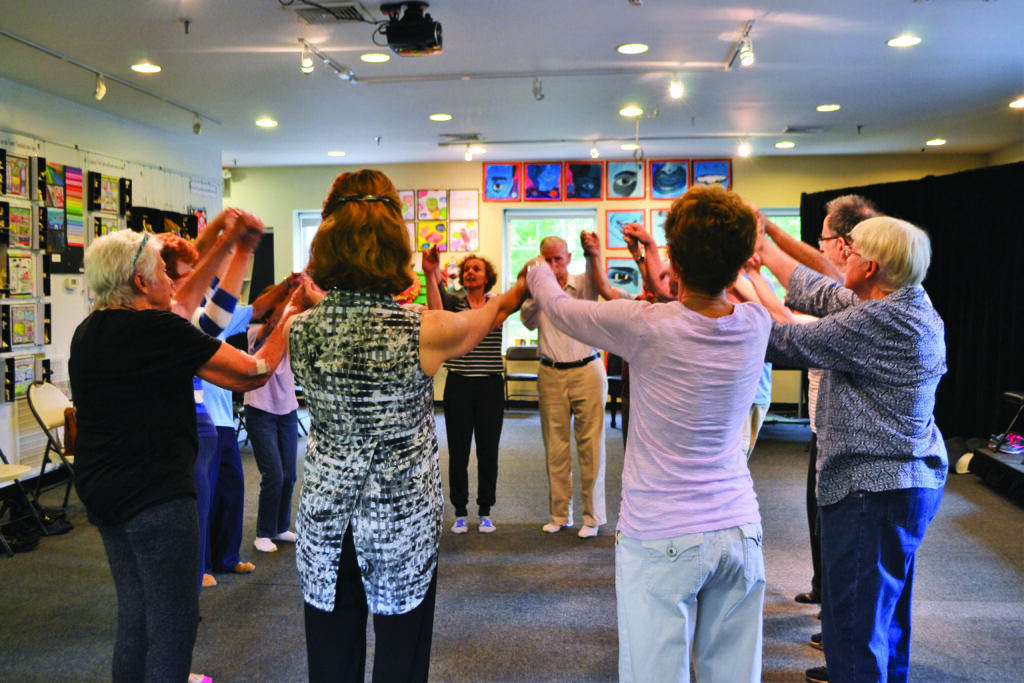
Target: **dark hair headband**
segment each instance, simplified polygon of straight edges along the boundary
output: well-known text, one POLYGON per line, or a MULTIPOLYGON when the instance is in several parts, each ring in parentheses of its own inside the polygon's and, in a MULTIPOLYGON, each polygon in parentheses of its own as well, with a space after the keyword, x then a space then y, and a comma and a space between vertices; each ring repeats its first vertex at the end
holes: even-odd
POLYGON ((341 205, 356 201, 385 203, 394 206, 395 204, 393 199, 387 196, 367 195, 348 195, 336 197, 331 200, 324 208, 322 212, 322 218, 326 218, 341 205))

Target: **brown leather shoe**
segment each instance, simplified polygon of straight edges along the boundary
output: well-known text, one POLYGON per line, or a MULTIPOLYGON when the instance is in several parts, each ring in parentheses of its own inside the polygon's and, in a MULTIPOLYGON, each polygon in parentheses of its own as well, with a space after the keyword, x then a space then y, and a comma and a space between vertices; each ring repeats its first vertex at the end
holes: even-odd
POLYGON ((806 604, 820 604, 821 601, 821 597, 819 593, 809 592, 801 593, 795 596, 794 600, 799 603, 806 604))

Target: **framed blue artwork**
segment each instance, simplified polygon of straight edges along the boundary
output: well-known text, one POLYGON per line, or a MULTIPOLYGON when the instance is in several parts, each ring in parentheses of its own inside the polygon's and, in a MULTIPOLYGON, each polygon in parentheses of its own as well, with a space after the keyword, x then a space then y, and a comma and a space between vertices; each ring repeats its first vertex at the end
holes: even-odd
POLYGON ((521 165, 518 161, 514 163, 483 163, 483 200, 498 202, 517 202, 521 200, 522 181, 521 176, 521 165))
POLYGON ((644 212, 641 208, 636 210, 610 210, 606 211, 606 238, 605 243, 607 249, 622 249, 627 248, 627 244, 621 232, 623 226, 629 223, 638 223, 644 225, 644 212))
POLYGON ((634 297, 638 297, 643 291, 642 277, 638 266, 632 258, 606 258, 606 270, 610 282, 612 286, 622 290, 634 297))
POLYGON ((544 163, 526 163, 524 165, 524 177, 523 184, 524 201, 560 201, 562 197, 562 162, 544 163))
POLYGON ((689 160, 666 160, 664 161, 650 161, 650 170, 651 199, 674 199, 685 193, 689 186, 689 160))
POLYGON ((565 180, 565 199, 574 201, 601 200, 603 191, 603 178, 604 164, 600 161, 581 161, 579 162, 565 162, 564 174, 565 180))
POLYGON ((650 232, 655 239, 657 246, 662 247, 667 245, 667 238, 664 226, 670 209, 650 209, 651 215, 650 232))
POLYGON ((708 159, 706 160, 693 160, 693 183, 706 185, 719 184, 728 190, 732 189, 731 159, 708 159))
POLYGON ((606 165, 606 198, 612 200, 645 199, 645 186, 644 161, 626 160, 628 161, 608 161, 606 165))

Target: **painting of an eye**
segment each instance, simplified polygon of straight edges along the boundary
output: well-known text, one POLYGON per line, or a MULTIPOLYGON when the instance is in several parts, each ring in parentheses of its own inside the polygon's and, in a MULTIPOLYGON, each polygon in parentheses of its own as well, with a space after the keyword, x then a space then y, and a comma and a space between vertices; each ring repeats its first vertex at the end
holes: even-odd
POLYGON ((637 174, 633 171, 621 171, 614 176, 612 192, 617 195, 622 196, 628 196, 632 194, 636 187, 637 181, 637 174))

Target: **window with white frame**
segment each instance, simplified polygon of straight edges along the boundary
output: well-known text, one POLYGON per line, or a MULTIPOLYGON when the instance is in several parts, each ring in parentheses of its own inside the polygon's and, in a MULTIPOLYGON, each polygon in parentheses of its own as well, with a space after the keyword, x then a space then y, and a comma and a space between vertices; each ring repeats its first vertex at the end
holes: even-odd
MULTIPOLYGON (((801 240, 801 227, 800 212, 798 207, 761 207, 760 210, 763 215, 797 240, 801 240)), ((765 267, 761 272, 781 300, 785 297, 785 289, 765 267)))
MULTIPOLYGON (((504 278, 503 289, 508 289, 525 263, 540 254, 540 243, 547 236, 556 235, 567 241, 572 258, 569 268, 570 273, 583 273, 587 265, 579 242, 579 235, 582 230, 596 231, 597 209, 539 209, 505 209, 504 214, 504 259, 503 268, 504 278)), ((504 327, 504 347, 515 344, 522 340, 526 343, 536 343, 537 331, 528 329, 522 324, 518 313, 509 317, 504 327)))
POLYGON ((293 272, 301 272, 305 270, 309 260, 311 242, 321 223, 321 212, 317 210, 295 210, 293 214, 293 272))

